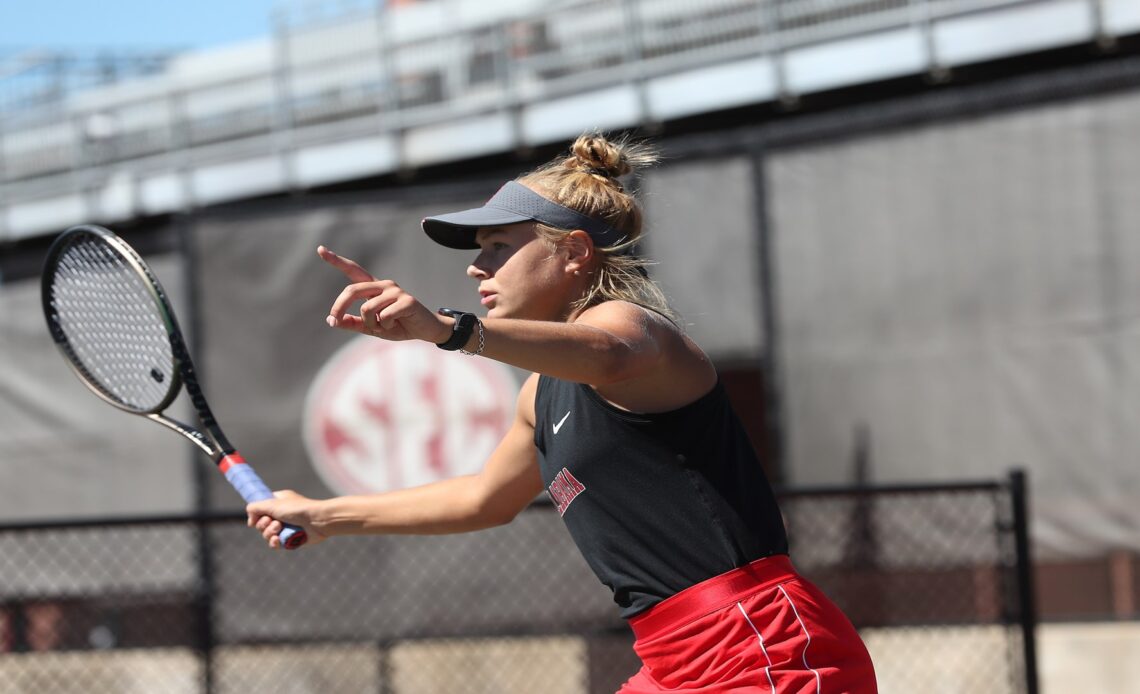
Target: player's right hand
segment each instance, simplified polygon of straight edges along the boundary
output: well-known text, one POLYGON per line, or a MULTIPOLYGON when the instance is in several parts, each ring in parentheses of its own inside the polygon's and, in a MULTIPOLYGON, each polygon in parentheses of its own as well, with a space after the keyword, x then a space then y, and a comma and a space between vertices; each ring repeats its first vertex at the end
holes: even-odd
POLYGON ((269 546, 274 549, 281 549, 281 543, 278 536, 287 523, 303 528, 307 534, 308 540, 305 546, 310 546, 325 540, 328 536, 318 531, 313 525, 313 512, 317 502, 290 490, 274 491, 274 498, 254 502, 247 505, 247 525, 260 531, 269 546))

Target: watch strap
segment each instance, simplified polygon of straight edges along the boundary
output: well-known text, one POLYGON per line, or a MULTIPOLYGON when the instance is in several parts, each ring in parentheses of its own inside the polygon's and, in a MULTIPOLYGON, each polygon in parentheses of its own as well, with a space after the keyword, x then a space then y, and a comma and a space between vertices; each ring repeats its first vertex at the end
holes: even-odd
POLYGON ((478 322, 477 318, 474 314, 447 308, 440 308, 437 313, 455 319, 452 333, 448 340, 442 343, 437 343, 438 348, 448 351, 454 351, 459 350, 467 344, 478 322))

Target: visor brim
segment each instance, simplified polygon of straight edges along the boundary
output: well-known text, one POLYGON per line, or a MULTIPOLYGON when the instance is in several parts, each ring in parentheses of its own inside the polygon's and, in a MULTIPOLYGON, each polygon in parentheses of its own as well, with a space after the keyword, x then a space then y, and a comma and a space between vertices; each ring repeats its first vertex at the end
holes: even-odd
POLYGON ((484 227, 509 225, 534 220, 530 217, 518 213, 491 207, 482 207, 424 218, 421 223, 422 229, 432 240, 446 247, 457 249, 475 249, 479 247, 475 240, 476 231, 480 228, 484 227))

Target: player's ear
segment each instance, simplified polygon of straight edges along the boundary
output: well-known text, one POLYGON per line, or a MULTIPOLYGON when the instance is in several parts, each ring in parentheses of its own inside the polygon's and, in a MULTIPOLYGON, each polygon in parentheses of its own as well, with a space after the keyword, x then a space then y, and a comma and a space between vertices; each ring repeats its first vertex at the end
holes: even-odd
POLYGON ((595 255, 595 250, 592 238, 584 230, 572 230, 563 240, 562 245, 565 255, 565 269, 567 274, 581 274, 588 271, 595 255))

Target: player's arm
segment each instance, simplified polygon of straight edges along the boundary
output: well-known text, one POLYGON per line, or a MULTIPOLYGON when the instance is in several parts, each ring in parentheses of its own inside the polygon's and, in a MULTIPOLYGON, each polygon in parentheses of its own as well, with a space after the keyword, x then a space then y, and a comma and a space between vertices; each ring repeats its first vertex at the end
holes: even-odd
MULTIPOLYGON (((510 319, 483 319, 484 356, 530 371, 566 380, 597 385, 629 380, 659 368, 663 357, 676 353, 668 350, 668 342, 676 343, 681 333, 672 323, 645 309, 626 302, 612 301, 588 308, 571 322, 510 319)), ((445 342, 451 335, 454 319, 435 313, 394 281, 375 278, 356 262, 338 255, 323 246, 317 249, 320 257, 345 275, 351 282, 334 301, 327 320, 330 326, 392 340, 416 339, 438 344, 445 342), (349 309, 357 303, 359 307, 358 315, 349 309)), ((478 334, 472 334, 466 347, 470 352, 479 346, 478 334)))
POLYGON ((604 398, 623 408, 640 412, 658 412, 671 410, 693 401, 710 390, 716 382, 715 370, 705 354, 671 321, 657 313, 625 301, 609 301, 584 310, 572 323, 545 322, 507 319, 484 319, 484 356, 565 380, 590 384, 604 398))
POLYGON ((273 548, 278 546, 276 530, 282 521, 305 527, 316 541, 332 535, 371 534, 443 534, 473 531, 508 523, 543 490, 534 443, 534 404, 537 376, 531 376, 520 391, 513 424, 478 474, 457 477, 422 486, 378 494, 347 496, 315 501, 286 491, 277 498, 251 504, 246 508, 250 525, 259 529, 273 548))
MULTIPOLYGON (((566 380, 593 385, 605 397, 620 406, 639 411, 662 411, 690 402, 711 389, 716 374, 706 356, 672 322, 653 312, 626 301, 609 301, 585 309, 570 322, 487 318, 482 320, 483 356, 535 372, 566 380)), ((433 312, 393 281, 376 279, 356 263, 320 247, 321 258, 340 270, 351 282, 334 301, 328 319, 328 325, 391 340, 417 339, 439 344, 450 338, 454 320, 433 312), (359 315, 354 315, 349 308, 360 302, 359 315)), ((479 348, 479 333, 473 333, 465 347, 469 352, 479 348)))
POLYGON ((610 301, 586 309, 570 323, 511 319, 484 318, 484 356, 529 370, 565 380, 601 385, 634 379, 658 369, 671 354, 670 345, 679 338, 679 330, 665 318, 636 305, 620 301, 610 301))

